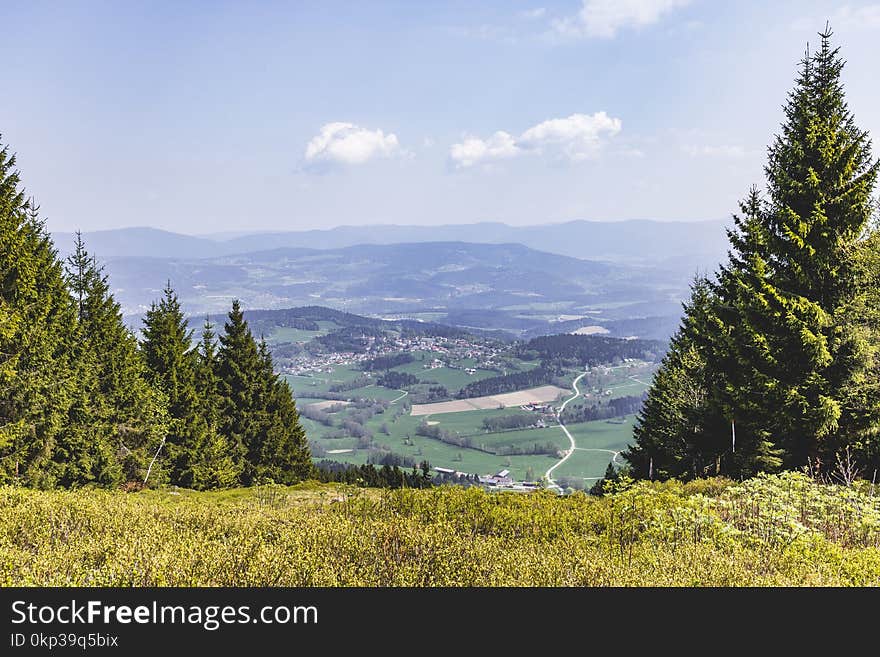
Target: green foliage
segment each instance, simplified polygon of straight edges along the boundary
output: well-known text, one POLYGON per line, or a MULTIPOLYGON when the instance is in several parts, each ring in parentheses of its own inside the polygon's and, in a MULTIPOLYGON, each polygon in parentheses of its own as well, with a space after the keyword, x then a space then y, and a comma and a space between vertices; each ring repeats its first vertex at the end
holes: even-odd
POLYGON ((289 485, 311 472, 310 454, 289 387, 274 374, 272 360, 264 343, 258 349, 236 303, 218 356, 209 324, 198 349, 191 347, 192 333, 170 282, 161 299, 146 312, 141 345, 123 324, 120 306, 112 296, 106 274, 86 250, 79 233, 65 273, 33 202, 25 200, 14 158, 4 146, 0 150, 0 481, 43 487, 116 486, 125 483, 172 483, 198 489, 226 487, 268 478, 289 485))
POLYGON ((70 337, 70 353, 74 374, 71 389, 71 405, 53 453, 53 471, 60 486, 77 486, 87 484, 114 485, 126 480, 143 479, 148 461, 160 443, 165 427, 165 398, 146 379, 147 372, 134 337, 123 323, 120 306, 112 297, 106 275, 87 251, 78 233, 74 253, 68 258, 67 281, 74 298, 77 320, 70 337))
POLYGON ((269 483, 250 489, 207 493, 151 491, 129 494, 96 490, 75 493, 0 487, 0 585, 170 586, 686 586, 834 585, 877 586, 880 582, 880 498, 867 488, 822 485, 800 474, 760 477, 741 484, 715 479, 683 483, 620 482, 602 498, 577 493, 564 497, 541 491, 530 494, 488 493, 477 487, 440 486, 428 489, 370 490, 351 486, 306 484, 289 488, 269 483))
POLYGON ((271 356, 264 341, 258 346, 242 314, 239 303, 235 299, 221 338, 217 365, 221 403, 221 431, 236 452, 243 455, 241 481, 245 486, 259 479, 271 479, 279 483, 291 483, 308 475, 311 470, 310 454, 304 432, 287 382, 273 373, 271 356))
POLYGON ((636 432, 637 445, 627 455, 637 477, 702 476, 712 471, 740 477, 813 463, 826 470, 844 448, 853 447, 860 464, 868 470, 879 466, 880 407, 878 403, 878 350, 876 236, 862 239, 875 205, 873 192, 880 164, 871 157, 869 135, 857 128, 845 102, 840 76, 843 65, 837 49, 830 47, 830 33, 824 33, 819 51, 804 58, 794 91, 789 95, 782 131, 769 149, 766 199, 754 188, 743 203, 729 236, 731 248, 729 261, 710 282, 696 284, 685 318, 650 392, 636 432))
POLYGON ((0 145, 0 481, 20 481, 31 485, 50 486, 55 483, 50 466, 52 455, 69 406, 74 373, 68 347, 75 319, 73 306, 65 285, 62 265, 56 254, 33 201, 26 200, 15 165, 16 159, 5 146, 0 145))

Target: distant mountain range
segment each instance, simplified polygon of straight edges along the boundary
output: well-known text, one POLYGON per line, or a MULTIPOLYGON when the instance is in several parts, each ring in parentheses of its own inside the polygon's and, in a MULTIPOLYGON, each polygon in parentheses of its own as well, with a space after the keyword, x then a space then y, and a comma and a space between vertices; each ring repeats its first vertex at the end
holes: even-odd
MULTIPOLYGON (((275 309, 317 305, 377 317, 431 321, 472 329, 506 331, 522 337, 579 330, 664 339, 674 330, 693 274, 715 268, 724 257, 727 241, 722 222, 576 222, 516 228, 496 222, 466 225, 341 227, 332 230, 196 237, 148 228, 132 228, 84 234, 87 248, 105 264, 115 295, 135 322, 170 280, 189 314, 224 313, 235 297, 248 309, 275 309)), ((62 253, 70 250, 74 235, 57 232, 53 237, 62 253)))
POLYGON ((133 256, 102 257, 115 295, 127 315, 142 315, 169 279, 190 315, 225 313, 234 297, 240 299, 245 309, 276 309, 315 305, 380 317, 433 321, 467 328, 508 330, 516 335, 541 334, 555 322, 565 322, 565 330, 624 320, 664 317, 677 319, 689 278, 679 271, 662 267, 591 261, 538 251, 519 244, 477 244, 458 242, 430 242, 386 245, 361 245, 337 249, 285 248, 209 258, 165 258, 133 256))
MULTIPOLYGON (((728 245, 722 221, 670 222, 633 220, 616 222, 581 221, 522 227, 496 223, 480 223, 460 225, 418 226, 381 225, 361 227, 345 226, 324 230, 301 231, 204 236, 198 237, 149 228, 129 228, 86 233, 84 237, 90 250, 101 257, 130 256, 169 258, 210 258, 282 248, 335 249, 368 244, 382 245, 419 242, 459 242, 497 244, 522 244, 537 250, 578 258, 608 261, 649 263, 685 261, 688 266, 713 267, 723 256, 728 245)), ((57 246, 63 251, 69 250, 73 241, 72 233, 55 233, 54 238, 57 246)))

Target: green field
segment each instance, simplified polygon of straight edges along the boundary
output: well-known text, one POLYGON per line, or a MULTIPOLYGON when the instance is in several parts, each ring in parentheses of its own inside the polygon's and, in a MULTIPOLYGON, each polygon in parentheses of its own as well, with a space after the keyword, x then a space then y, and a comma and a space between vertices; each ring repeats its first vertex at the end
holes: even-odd
POLYGON ((516 430, 493 433, 489 433, 473 438, 474 444, 487 449, 496 449, 503 446, 524 447, 529 447, 537 443, 543 445, 548 442, 553 443, 559 450, 568 449, 569 441, 559 426, 550 426, 545 428, 516 430))
MULTIPOLYGON (((624 422, 603 420, 576 424, 566 425, 575 440, 578 449, 559 467, 553 473, 554 478, 565 477, 582 477, 589 480, 601 478, 615 453, 626 449, 632 439, 632 429, 635 416, 628 416, 624 422)), ((619 455, 615 462, 618 466, 623 462, 619 455)))
MULTIPOLYGON (((373 446, 419 462, 426 460, 433 466, 450 468, 469 473, 487 474, 508 468, 517 479, 540 478, 558 457, 547 455, 506 455, 489 453, 519 450, 550 442, 560 450, 568 449, 569 443, 562 430, 554 426, 541 429, 514 430, 486 433, 483 419, 514 414, 532 415, 518 408, 479 410, 414 417, 407 414, 395 417, 409 400, 404 397, 367 421, 365 426, 373 435, 373 446), (416 435, 416 429, 425 420, 454 435, 469 438, 473 448, 461 447, 435 439, 416 435)), ((597 478, 603 474, 612 454, 625 448, 632 435, 632 417, 622 424, 611 421, 599 421, 568 425, 580 448, 611 451, 586 451, 578 449, 553 475, 597 478)), ((358 449, 356 438, 322 438, 329 432, 336 431, 348 415, 358 410, 350 408, 334 414, 335 427, 329 427, 303 419, 307 437, 326 450, 351 449, 355 451, 327 455, 322 458, 355 464, 365 463, 369 456, 369 449, 358 449)), ((355 365, 337 366, 329 373, 321 372, 312 377, 286 375, 295 391, 301 392, 300 405, 318 400, 313 395, 325 392, 335 383, 351 380, 364 373, 355 365)), ((626 364, 611 369, 600 381, 612 388, 612 395, 602 395, 602 399, 617 396, 639 394, 646 386, 628 379, 635 369, 641 376, 647 367, 626 364)), ((450 368, 424 369, 420 359, 393 369, 441 381, 451 390, 467 376, 463 371, 450 368)), ((399 398, 403 392, 373 385, 342 392, 344 396, 389 401, 399 398)), ((595 397, 572 403, 596 403, 595 397)), ((417 358, 428 357, 427 352, 417 353, 417 358)), ((471 367, 472 363, 464 361, 462 367, 471 367)), ((487 375, 497 375, 493 372, 482 371, 487 375)))

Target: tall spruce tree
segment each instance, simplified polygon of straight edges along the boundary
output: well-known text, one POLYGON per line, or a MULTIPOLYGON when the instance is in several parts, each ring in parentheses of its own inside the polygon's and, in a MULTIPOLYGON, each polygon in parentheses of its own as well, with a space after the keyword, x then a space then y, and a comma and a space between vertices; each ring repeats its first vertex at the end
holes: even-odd
POLYGON ((30 485, 50 486, 55 484, 49 464, 70 403, 70 389, 74 378, 68 346, 75 319, 73 305, 65 285, 63 268, 33 201, 28 201, 21 186, 15 156, 0 143, 0 482, 14 480, 30 485))
POLYGON ((221 432, 221 416, 223 399, 221 395, 217 356, 216 339, 212 324, 206 319, 198 349, 195 373, 195 384, 199 397, 199 407, 200 427, 196 433, 197 439, 191 449, 190 469, 185 478, 189 480, 193 488, 200 489, 226 488, 236 485, 239 481, 243 465, 243 455, 236 449, 236 445, 221 432))
POLYGON ((202 439, 200 433, 205 430, 205 423, 200 417, 199 396, 195 386, 196 366, 196 353, 192 344, 192 334, 176 294, 169 282, 164 289, 162 298, 151 305, 144 318, 141 346, 150 382, 166 394, 169 420, 165 446, 171 483, 188 487, 192 485, 192 463, 196 446, 202 439))
POLYGON ((861 384, 870 367, 864 339, 843 318, 859 287, 853 254, 872 214, 878 163, 871 157, 869 135, 858 128, 847 106, 840 77, 844 63, 830 41, 831 31, 823 32, 819 50, 803 59, 795 89, 789 96, 782 131, 771 146, 766 169, 768 196, 765 202, 752 192, 731 237, 734 249, 729 266, 722 268, 717 287, 721 311, 718 316, 719 356, 728 382, 722 400, 741 431, 743 449, 737 455, 739 475, 776 467, 798 467, 809 461, 830 464, 836 451, 856 437, 872 431, 879 419, 853 404, 853 387, 861 384))
POLYGON ((729 438, 713 397, 718 381, 705 356, 716 301, 710 283, 705 277, 698 277, 692 285, 690 300, 684 306, 682 325, 674 336, 657 372, 634 429, 635 444, 621 455, 629 462, 634 475, 643 478, 688 478, 718 473, 721 469, 721 458, 729 449, 729 438))
POLYGON ((868 299, 872 283, 862 238, 873 209, 878 163, 871 158, 868 134, 858 129, 845 101, 840 78, 843 63, 826 29, 818 51, 803 58, 795 87, 787 101, 782 129, 769 150, 766 199, 753 188, 728 234, 731 244, 729 262, 721 268, 708 297, 709 312, 688 310, 680 334, 655 381, 636 433, 636 446, 629 452, 635 475, 646 476, 646 459, 657 458, 662 473, 668 476, 697 476, 700 470, 684 471, 679 465, 693 458, 680 431, 669 431, 669 416, 677 406, 663 403, 672 388, 708 385, 706 409, 696 414, 702 425, 716 427, 697 440, 701 453, 715 454, 720 473, 739 476, 814 463, 830 465, 836 453, 849 444, 857 448, 863 461, 877 454, 878 406, 864 391, 876 389, 876 332, 871 325, 868 299), (691 343, 700 366, 694 374, 681 365, 691 343), (689 323, 706 326, 700 338, 692 341, 687 337, 689 323))
POLYGON ((67 281, 75 303, 77 317, 70 347, 75 372, 71 405, 66 423, 60 433, 53 457, 58 483, 69 486, 93 483, 110 485, 126 480, 143 480, 148 461, 162 437, 165 402, 161 394, 147 382, 145 368, 134 337, 123 323, 121 309, 111 294, 107 278, 102 269, 86 251, 81 236, 77 233, 73 255, 68 258, 67 281))
POLYGON ((260 360, 260 366, 258 384, 261 390, 262 408, 266 422, 265 429, 258 443, 250 447, 251 461, 255 464, 254 473, 257 479, 270 479, 279 483, 292 484, 308 476, 312 469, 310 452, 304 430, 300 422, 291 391, 287 382, 274 373, 272 359, 265 341, 261 340, 258 348, 260 360))
POLYGON ((258 389, 259 355, 257 347, 240 307, 238 300, 234 300, 221 336, 217 368, 221 398, 221 431, 232 446, 236 454, 241 455, 242 483, 249 486, 254 480, 254 466, 247 457, 251 452, 251 446, 259 440, 259 422, 256 414, 258 389))
POLYGON ((258 346, 242 313, 239 302, 235 299, 220 339, 221 345, 218 357, 218 373, 223 399, 222 432, 238 452, 244 455, 241 481, 245 486, 269 479, 279 483, 292 483, 307 475, 311 467, 308 447, 289 388, 273 371, 271 357, 264 343, 258 346))

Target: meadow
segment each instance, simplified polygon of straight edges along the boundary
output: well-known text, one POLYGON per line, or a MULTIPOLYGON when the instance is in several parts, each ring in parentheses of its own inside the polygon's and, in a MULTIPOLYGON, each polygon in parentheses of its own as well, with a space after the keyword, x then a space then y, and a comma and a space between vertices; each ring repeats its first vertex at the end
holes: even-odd
POLYGON ((148 490, 135 493, 102 490, 48 491, 0 487, 0 584, 7 586, 692 586, 880 585, 880 500, 870 483, 846 488, 816 482, 802 474, 790 473, 735 483, 725 479, 625 485, 609 496, 496 493, 445 486, 424 490, 380 490, 305 483, 292 487, 271 486, 202 493, 180 490, 148 490))

